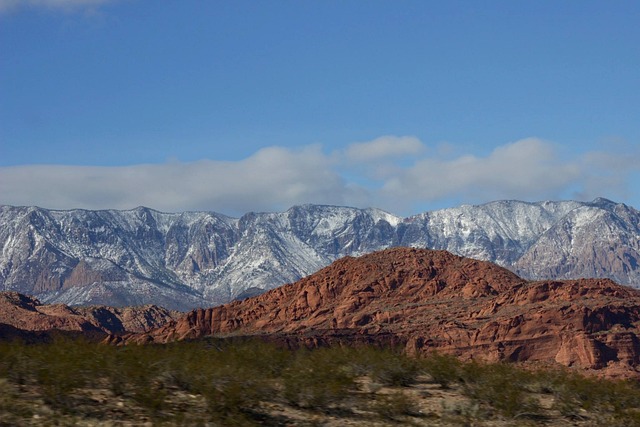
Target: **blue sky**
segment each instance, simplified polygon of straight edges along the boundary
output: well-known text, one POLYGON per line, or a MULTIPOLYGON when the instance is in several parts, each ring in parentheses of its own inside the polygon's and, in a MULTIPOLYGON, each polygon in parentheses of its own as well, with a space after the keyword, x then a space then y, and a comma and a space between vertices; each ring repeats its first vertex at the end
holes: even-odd
POLYGON ((324 203, 362 207, 375 206, 403 215, 466 203, 481 203, 499 199, 591 199, 600 196, 640 207, 640 1, 302 1, 0 0, 0 204, 35 205, 52 208, 132 208, 140 204, 166 211, 209 210, 235 215, 249 211, 282 210, 299 203, 324 203))

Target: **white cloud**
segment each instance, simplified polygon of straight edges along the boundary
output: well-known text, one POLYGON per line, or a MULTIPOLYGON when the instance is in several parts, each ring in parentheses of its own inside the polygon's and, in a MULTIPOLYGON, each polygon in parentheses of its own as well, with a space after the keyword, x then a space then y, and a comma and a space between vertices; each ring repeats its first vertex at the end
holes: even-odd
POLYGON ((102 209, 109 208, 126 209, 143 205, 166 211, 207 210, 238 214, 253 210, 285 209, 297 203, 322 203, 345 204, 367 198, 364 190, 348 186, 331 167, 328 157, 323 154, 319 146, 309 146, 299 150, 290 150, 278 147, 264 148, 245 160, 234 162, 226 162, 206 160, 190 163, 176 163, 114 167, 39 165, 6 167, 0 168, 0 192, 3 204, 32 205, 61 209, 75 208, 102 209))
POLYGON ((189 163, 176 162, 115 167, 40 165, 0 167, 0 204, 37 205, 50 208, 127 209, 142 205, 166 211, 209 210, 235 215, 251 211, 283 210, 295 204, 310 203, 346 205, 359 207, 376 206, 398 214, 406 215, 427 209, 434 204, 480 203, 500 199, 540 200, 573 198, 588 200, 601 196, 627 202, 630 197, 638 197, 637 186, 629 185, 631 175, 640 173, 640 156, 637 150, 622 153, 592 151, 566 159, 560 158, 557 145, 534 137, 499 146, 486 156, 468 155, 440 157, 437 150, 427 151, 421 143, 413 138, 384 137, 370 142, 353 145, 342 151, 327 154, 317 145, 295 149, 267 147, 240 161, 205 160, 189 163), (355 147, 371 147, 375 155, 368 156, 351 150, 355 147), (370 167, 377 168, 385 164, 385 173, 370 173, 370 167), (400 157, 400 153, 413 155, 410 164, 400 157), (389 141, 403 141, 394 152, 389 141), (382 153, 389 153, 389 158, 382 158, 382 153))
POLYGON ((415 137, 407 136, 394 136, 386 135, 367 142, 354 143, 348 146, 344 153, 347 159, 356 162, 367 162, 380 160, 384 160, 411 155, 416 155, 423 151, 424 146, 420 140, 415 137))
POLYGON ((599 196, 614 197, 629 197, 626 186, 630 172, 640 170, 640 163, 637 156, 621 155, 588 152, 570 159, 561 159, 555 144, 535 138, 528 138, 497 147, 486 157, 467 155, 448 160, 424 157, 384 182, 380 194, 382 203, 395 203, 404 207, 413 206, 420 202, 448 199, 467 203, 472 202, 477 203, 500 199, 536 200, 574 198, 589 200, 599 196))
POLYGON ((610 198, 620 198, 624 200, 638 196, 638 183, 630 184, 630 178, 633 174, 640 175, 640 147, 625 146, 621 152, 618 147, 608 147, 609 151, 594 151, 585 153, 579 160, 581 170, 586 171, 582 187, 576 196, 585 199, 593 198, 594 195, 605 195, 610 198))
POLYGON ((472 201, 479 201, 500 198, 514 198, 525 199, 555 197, 581 177, 581 169, 571 162, 563 163, 558 160, 552 144, 533 138, 529 138, 495 148, 493 152, 485 158, 467 155, 450 160, 443 160, 435 158, 425 158, 418 161, 411 167, 386 182, 383 189, 384 197, 392 199, 399 198, 409 200, 412 196, 424 200, 434 200, 450 197, 454 197, 472 201))

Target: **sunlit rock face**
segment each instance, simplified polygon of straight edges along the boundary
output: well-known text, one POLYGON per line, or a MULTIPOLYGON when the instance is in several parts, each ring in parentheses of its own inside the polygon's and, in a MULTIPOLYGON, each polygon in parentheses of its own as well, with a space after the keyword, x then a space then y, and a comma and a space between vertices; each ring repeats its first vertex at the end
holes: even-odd
POLYGON ((295 283, 274 289, 259 296, 211 308, 191 311, 179 320, 148 332, 110 337, 107 341, 115 344, 165 342, 211 336, 258 336, 295 345, 316 346, 338 342, 351 344, 360 342, 401 345, 412 355, 436 351, 450 353, 469 359, 491 361, 535 362, 546 365, 557 364, 611 376, 637 377, 640 360, 640 290, 619 285, 609 279, 592 279, 527 281, 492 263, 457 256, 445 251, 403 248, 394 248, 354 258, 346 257, 295 283))

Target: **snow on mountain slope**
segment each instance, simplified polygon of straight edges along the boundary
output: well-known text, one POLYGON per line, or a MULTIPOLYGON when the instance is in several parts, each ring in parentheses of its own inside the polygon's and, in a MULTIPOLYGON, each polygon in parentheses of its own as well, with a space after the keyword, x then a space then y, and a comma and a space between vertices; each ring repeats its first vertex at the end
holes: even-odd
POLYGON ((600 199, 591 204, 581 206, 571 211, 543 233, 539 238, 514 265, 514 270, 529 277, 571 278, 576 277, 609 277, 621 283, 631 284, 640 288, 640 213, 632 208, 600 199))
POLYGON ((515 262, 540 235, 566 214, 582 205, 577 202, 553 202, 531 203, 516 201, 498 201, 479 206, 464 205, 460 207, 429 212, 416 216, 411 223, 421 227, 422 231, 413 232, 404 244, 417 247, 426 247, 436 249, 444 249, 462 256, 491 261, 503 266, 508 266, 515 262))
POLYGON ((229 257, 220 267, 207 277, 207 283, 202 290, 205 296, 214 303, 229 301, 245 290, 252 287, 265 288, 265 283, 282 284, 292 282, 317 270, 330 263, 331 259, 320 255, 310 246, 293 234, 287 226, 285 217, 281 214, 248 214, 240 220, 241 235, 229 257))
POLYGON ((77 304, 96 303, 118 305, 156 303, 172 308, 183 309, 226 302, 256 288, 268 289, 299 279, 346 255, 359 255, 394 246, 407 246, 448 250, 459 255, 495 262, 529 278, 610 277, 622 283, 640 286, 640 213, 633 208, 602 199, 590 203, 570 201, 532 203, 517 201, 499 201, 477 206, 466 205, 402 218, 374 208, 365 209, 331 206, 303 205, 278 213, 249 213, 238 219, 211 212, 163 213, 141 207, 127 211, 54 211, 33 207, 0 206, 0 289, 17 291, 38 296, 44 301, 77 304))

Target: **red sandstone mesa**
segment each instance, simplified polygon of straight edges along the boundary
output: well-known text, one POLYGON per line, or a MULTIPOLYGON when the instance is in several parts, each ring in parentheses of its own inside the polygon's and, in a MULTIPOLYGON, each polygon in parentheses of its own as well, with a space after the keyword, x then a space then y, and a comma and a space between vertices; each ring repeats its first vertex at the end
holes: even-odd
POLYGON ((379 341, 401 343, 410 352, 416 354, 435 350, 487 361, 531 361, 562 364, 613 376, 638 376, 637 368, 640 362, 640 291, 618 285, 607 279, 589 279, 529 282, 494 264, 456 256, 444 251, 395 248, 355 258, 344 258, 308 277, 253 298, 207 309, 194 310, 180 319, 145 333, 110 337, 109 342, 163 342, 216 335, 270 335, 291 342, 313 345, 346 340, 368 342, 379 341))

